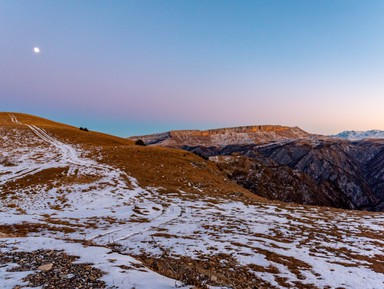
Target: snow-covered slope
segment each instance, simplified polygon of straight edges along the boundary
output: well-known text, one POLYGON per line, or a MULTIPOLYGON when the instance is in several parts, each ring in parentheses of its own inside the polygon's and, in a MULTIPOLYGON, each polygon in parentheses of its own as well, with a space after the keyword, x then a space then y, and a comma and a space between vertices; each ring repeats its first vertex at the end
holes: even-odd
POLYGON ((384 131, 380 130, 357 131, 356 131, 352 130, 353 131, 344 131, 338 134, 331 136, 333 137, 345 139, 353 141, 355 140, 370 139, 379 139, 384 138, 384 131))
POLYGON ((245 190, 221 177, 210 164, 199 158, 182 151, 159 148, 134 146, 122 140, 112 139, 106 144, 97 134, 88 133, 81 134, 74 129, 56 126, 19 115, 0 116, 0 224, 0 258, 0 276, 6 289, 19 285, 30 287, 45 276, 39 266, 50 260, 53 280, 72 282, 85 277, 73 270, 76 264, 86 264, 104 272, 100 278, 89 278, 89 282, 99 280, 108 288, 191 288, 196 285, 218 288, 382 288, 384 284, 384 215, 376 213, 357 212, 270 202, 254 197, 245 190), (49 257, 58 250, 80 258, 64 271, 60 262, 49 257), (28 257, 32 254, 34 261, 24 265, 20 253, 28 257))

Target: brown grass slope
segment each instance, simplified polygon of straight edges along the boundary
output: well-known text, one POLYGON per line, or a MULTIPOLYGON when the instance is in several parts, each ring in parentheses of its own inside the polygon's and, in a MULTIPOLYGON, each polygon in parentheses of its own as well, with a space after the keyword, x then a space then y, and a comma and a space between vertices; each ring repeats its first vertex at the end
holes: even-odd
MULTIPOLYGON (((237 192, 246 198, 259 198, 245 189, 228 180, 214 164, 206 161, 192 153, 176 149, 160 147, 136 146, 133 141, 118 137, 102 133, 90 131, 86 132, 82 131, 78 128, 46 119, 26 114, 4 112, 0 114, 0 127, 15 128, 19 130, 28 130, 27 127, 12 122, 9 116, 11 114, 15 115, 20 122, 24 124, 35 125, 43 129, 56 138, 65 143, 81 147, 83 151, 88 153, 87 157, 92 158, 98 157, 99 161, 120 168, 129 175, 137 179, 140 187, 162 187, 164 192, 174 192, 182 190, 188 193, 200 193, 196 188, 204 188, 204 194, 221 195, 232 195, 237 192)), ((54 177, 51 171, 46 180, 48 182, 54 177)), ((45 176, 40 176, 40 180, 45 176)))

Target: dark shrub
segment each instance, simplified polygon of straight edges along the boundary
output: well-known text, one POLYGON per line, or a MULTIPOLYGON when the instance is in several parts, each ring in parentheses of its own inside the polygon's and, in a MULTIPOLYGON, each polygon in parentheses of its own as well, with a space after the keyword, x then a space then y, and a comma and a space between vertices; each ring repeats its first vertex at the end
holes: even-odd
POLYGON ((209 160, 209 156, 208 156, 201 152, 196 151, 192 151, 194 154, 204 159, 205 160, 209 160))
POLYGON ((140 139, 135 141, 135 145, 145 146, 145 144, 143 140, 140 139))

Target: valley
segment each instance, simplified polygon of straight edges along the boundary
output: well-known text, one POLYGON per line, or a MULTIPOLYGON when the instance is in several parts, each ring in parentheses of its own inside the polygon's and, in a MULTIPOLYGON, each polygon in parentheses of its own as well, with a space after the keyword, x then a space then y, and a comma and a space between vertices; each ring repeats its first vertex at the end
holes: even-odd
POLYGON ((259 126, 261 127, 232 128, 204 131, 199 133, 205 137, 196 141, 196 131, 183 131, 183 138, 179 137, 179 132, 169 133, 167 139, 158 138, 154 135, 134 137, 130 139, 143 139, 148 145, 174 147, 186 150, 217 163, 219 168, 240 185, 260 196, 270 199, 312 205, 329 206, 337 208, 377 211, 384 211, 384 196, 383 192, 384 184, 384 139, 367 139, 352 141, 307 133, 296 127, 292 128, 284 127, 282 136, 280 126, 259 126), (220 142, 216 140, 225 140, 220 142))

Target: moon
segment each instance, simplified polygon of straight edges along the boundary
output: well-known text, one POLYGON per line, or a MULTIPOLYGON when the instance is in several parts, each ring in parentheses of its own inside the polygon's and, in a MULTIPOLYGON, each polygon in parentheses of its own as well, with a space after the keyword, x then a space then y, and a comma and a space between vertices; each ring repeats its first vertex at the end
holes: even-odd
POLYGON ((40 49, 38 47, 34 47, 33 50, 36 54, 40 53, 40 49))

